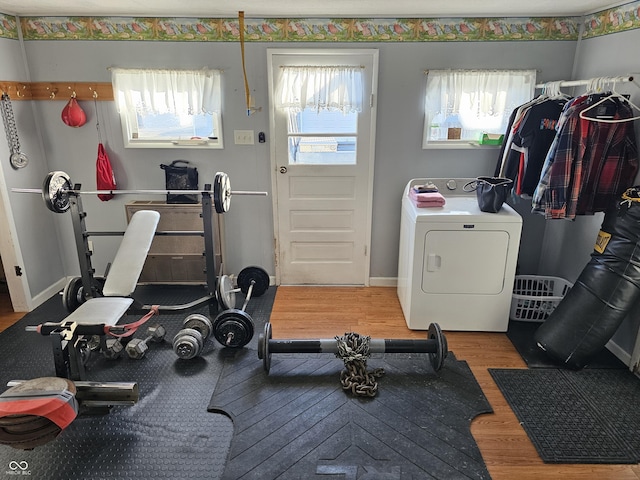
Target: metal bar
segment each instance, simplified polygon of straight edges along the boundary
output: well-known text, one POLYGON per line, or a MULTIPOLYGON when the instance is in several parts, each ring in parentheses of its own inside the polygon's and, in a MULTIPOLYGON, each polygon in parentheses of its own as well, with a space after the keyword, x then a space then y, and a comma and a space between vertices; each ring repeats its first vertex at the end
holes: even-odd
MULTIPOLYGON (((334 339, 317 339, 313 340, 301 339, 272 339, 268 341, 268 349, 270 353, 338 353, 338 342, 334 339)), ((370 339, 369 349, 370 353, 434 353, 438 351, 438 345, 436 340, 430 339, 425 340, 417 339, 370 339)))
MULTIPOLYGON (((92 190, 88 191, 80 190, 67 190, 61 189, 65 192, 76 194, 107 195, 132 194, 166 195, 173 194, 213 194, 212 190, 137 190, 92 190)), ((268 196, 268 192, 264 191, 231 191, 231 195, 243 195, 268 196)), ((24 188, 12 188, 11 191, 17 193, 31 193, 42 194, 42 189, 24 188)))
MULTIPOLYGON (((204 236, 204 231, 177 231, 156 231, 155 234, 157 236, 204 236)), ((87 231, 84 235, 91 236, 120 236, 124 235, 125 231, 87 231)))
MULTIPOLYGON (((599 79, 606 83, 626 83, 635 81, 632 75, 627 76, 607 77, 602 77, 599 79)), ((585 86, 590 84, 590 83, 598 78, 595 79, 583 80, 559 81, 559 86, 562 87, 585 86)), ((535 88, 544 88, 554 83, 555 82, 547 82, 535 85, 535 88)))

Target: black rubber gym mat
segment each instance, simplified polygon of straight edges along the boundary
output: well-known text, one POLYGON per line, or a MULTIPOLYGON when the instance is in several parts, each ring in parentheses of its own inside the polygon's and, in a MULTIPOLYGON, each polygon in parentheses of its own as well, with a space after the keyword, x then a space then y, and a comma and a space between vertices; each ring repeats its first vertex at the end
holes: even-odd
POLYGON ((640 379, 626 369, 596 369, 577 371, 554 369, 523 370, 519 369, 489 369, 491 374, 534 445, 543 461, 549 463, 562 463, 619 464, 640 462, 640 414, 636 403, 640 397, 640 379))
POLYGON ((377 396, 373 398, 355 397, 343 391, 340 382, 341 360, 330 354, 274 354, 268 376, 255 351, 245 350, 227 359, 209 407, 212 411, 227 413, 234 421, 234 435, 223 479, 309 479, 348 478, 413 479, 485 479, 490 477, 478 448, 470 432, 470 421, 479 414, 493 412, 466 362, 457 361, 451 352, 439 374, 434 373, 425 355, 396 354, 374 355, 368 362, 368 368, 384 368, 386 373, 380 378, 377 396))
MULTIPOLYGON (((537 346, 534 337, 535 332, 541 324, 537 322, 509 321, 507 336, 510 340, 529 368, 554 368, 562 366, 537 346)), ((623 369, 628 368, 615 355, 605 348, 595 356, 589 364, 585 368, 595 369, 602 368, 608 369, 617 368, 623 369)))
MULTIPOLYGON (((138 382, 141 398, 135 406, 115 406, 107 416, 80 416, 52 442, 30 451, 17 450, 0 444, 0 471, 8 475, 29 474, 30 478, 53 480, 67 479, 216 479, 222 476, 233 431, 233 424, 226 416, 207 412, 207 406, 221 371, 225 355, 229 353, 214 340, 209 339, 200 358, 185 361, 178 358, 172 348, 172 340, 188 313, 171 313, 153 317, 148 323, 162 323, 167 332, 164 342, 151 345, 144 358, 136 361, 125 356, 117 360, 108 360, 97 354, 90 359, 86 379, 95 381, 138 382)), ((0 334, 1 391, 9 380, 53 376, 55 372, 50 339, 31 332, 25 332, 24 327, 47 321, 58 321, 67 316, 57 295, 0 334)), ((189 286, 146 286, 136 289, 136 298, 146 303, 181 304, 204 296, 204 288, 189 286)), ((275 293, 273 286, 261 297, 252 298, 247 310, 261 326, 268 318, 275 293)), ((139 317, 126 316, 119 323, 129 323, 139 317)), ((209 309, 205 306, 199 313, 207 314, 209 309)), ((140 331, 134 337, 145 337, 144 332, 140 331)))

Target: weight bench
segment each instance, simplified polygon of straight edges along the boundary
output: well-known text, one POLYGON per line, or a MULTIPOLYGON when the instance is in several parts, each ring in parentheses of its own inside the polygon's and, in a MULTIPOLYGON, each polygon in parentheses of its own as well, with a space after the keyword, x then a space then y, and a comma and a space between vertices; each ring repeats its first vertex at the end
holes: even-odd
POLYGON ((57 376, 80 381, 84 375, 81 349, 86 347, 86 336, 98 335, 100 339, 100 349, 106 350, 106 334, 117 336, 127 336, 132 334, 137 327, 157 312, 157 307, 152 309, 147 315, 134 324, 116 327, 117 323, 135 302, 132 296, 135 289, 156 231, 160 216, 159 212, 148 210, 140 210, 133 215, 127 227, 102 289, 103 297, 89 298, 60 323, 46 323, 36 326, 28 326, 26 330, 35 331, 44 335, 51 335, 54 340, 54 354, 57 376))

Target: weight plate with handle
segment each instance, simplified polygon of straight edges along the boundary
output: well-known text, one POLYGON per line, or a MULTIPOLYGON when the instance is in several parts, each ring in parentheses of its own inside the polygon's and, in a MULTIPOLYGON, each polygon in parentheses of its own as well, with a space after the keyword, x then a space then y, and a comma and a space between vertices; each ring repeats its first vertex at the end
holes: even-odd
POLYGON ((63 291, 63 305, 68 312, 71 313, 75 311, 85 300, 84 290, 81 277, 73 277, 66 285, 63 291))

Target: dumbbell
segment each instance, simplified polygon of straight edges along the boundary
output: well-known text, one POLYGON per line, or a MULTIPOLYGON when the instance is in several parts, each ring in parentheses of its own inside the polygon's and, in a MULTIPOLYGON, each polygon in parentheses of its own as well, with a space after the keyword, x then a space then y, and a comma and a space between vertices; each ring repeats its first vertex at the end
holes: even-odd
POLYGON ((208 317, 200 314, 192 314, 185 318, 183 322, 182 328, 175 336, 173 340, 173 349, 177 356, 182 359, 188 360, 200 355, 204 347, 205 342, 210 335, 213 327, 211 322, 208 317))
MULTIPOLYGON (((430 362, 435 371, 440 371, 448 354, 448 348, 446 339, 438 323, 431 323, 428 329, 427 338, 423 340, 419 339, 369 339, 369 353, 428 353, 430 362)), ((339 353, 337 339, 272 339, 272 328, 270 322, 266 322, 263 333, 259 335, 258 348, 258 357, 263 360, 263 368, 268 373, 270 369, 272 353, 339 353)))
POLYGON ((222 275, 219 280, 217 292, 219 301, 226 310, 217 315, 213 323, 213 334, 217 341, 224 346, 234 348, 242 347, 250 341, 254 333, 254 323, 251 317, 245 310, 252 296, 259 297, 267 291, 270 281, 268 273, 260 267, 252 266, 244 269, 238 274, 237 283, 239 288, 234 289, 228 276, 222 275), (235 294, 240 291, 246 295, 244 303, 240 309, 235 308, 236 301, 235 294))
POLYGON ((125 349, 129 357, 133 359, 140 359, 144 357, 149 347, 148 342, 160 343, 163 340, 166 333, 165 328, 161 325, 157 324, 148 327, 146 334, 148 335, 145 339, 135 338, 129 341, 126 346, 125 349))

